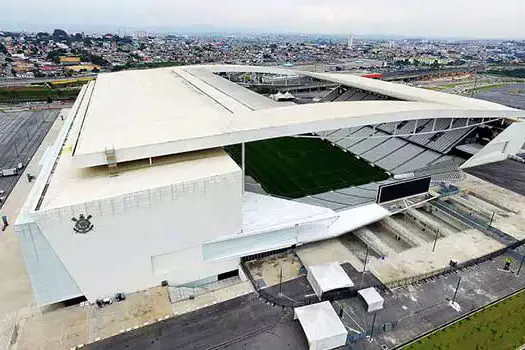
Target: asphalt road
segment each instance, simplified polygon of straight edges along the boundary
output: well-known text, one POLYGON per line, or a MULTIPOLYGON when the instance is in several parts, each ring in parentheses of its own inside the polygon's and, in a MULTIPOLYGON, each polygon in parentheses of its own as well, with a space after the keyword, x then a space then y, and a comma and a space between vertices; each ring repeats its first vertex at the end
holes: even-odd
POLYGON ((484 180, 499 186, 522 195, 525 195, 525 164, 511 160, 505 160, 500 162, 488 164, 468 169, 465 170, 468 173, 484 180))
POLYGON ((121 349, 153 350, 172 349, 307 349, 307 342, 297 321, 293 321, 293 312, 289 309, 284 310, 280 307, 273 307, 263 302, 254 294, 250 294, 174 318, 173 318, 88 345, 84 348, 92 350, 121 349))
POLYGON ((525 84, 507 84, 507 85, 496 87, 492 89, 488 90, 483 90, 477 93, 475 96, 477 99, 481 99, 509 106, 514 108, 525 109, 525 84))

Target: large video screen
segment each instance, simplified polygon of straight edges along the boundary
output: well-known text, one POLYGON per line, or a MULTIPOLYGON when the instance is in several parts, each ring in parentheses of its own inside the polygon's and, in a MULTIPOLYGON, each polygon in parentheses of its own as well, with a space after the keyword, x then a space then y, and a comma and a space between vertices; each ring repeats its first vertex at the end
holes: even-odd
POLYGON ((423 177, 414 179, 406 180, 390 184, 382 185, 379 188, 376 201, 379 204, 403 198, 410 197, 415 195, 422 194, 428 192, 430 185, 431 179, 430 175, 426 177, 423 177))

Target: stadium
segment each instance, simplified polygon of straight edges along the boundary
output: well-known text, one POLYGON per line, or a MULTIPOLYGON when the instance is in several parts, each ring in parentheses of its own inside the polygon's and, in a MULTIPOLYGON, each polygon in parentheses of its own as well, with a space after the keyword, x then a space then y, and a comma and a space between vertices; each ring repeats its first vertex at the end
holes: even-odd
POLYGON ((431 191, 413 192, 406 187, 388 200, 380 199, 380 188, 430 177, 433 185, 460 179, 464 169, 519 156, 525 137, 524 112, 497 104, 348 74, 318 73, 271 67, 203 65, 101 74, 82 88, 56 143, 43 155, 41 172, 15 224, 37 304, 47 305, 83 296, 90 302, 121 292, 129 293, 165 283, 176 286, 213 281, 237 272, 243 258, 338 237, 397 214, 404 198, 437 195, 431 191))

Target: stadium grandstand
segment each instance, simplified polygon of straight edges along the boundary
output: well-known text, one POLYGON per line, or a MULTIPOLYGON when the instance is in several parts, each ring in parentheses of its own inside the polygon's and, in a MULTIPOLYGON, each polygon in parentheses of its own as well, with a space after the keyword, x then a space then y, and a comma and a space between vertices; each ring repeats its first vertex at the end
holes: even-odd
POLYGON ((364 241, 374 239, 363 227, 393 215, 378 199, 379 186, 425 175, 432 175, 434 182, 460 175, 461 169, 502 160, 519 152, 525 140, 524 112, 496 104, 347 74, 319 73, 268 67, 216 65, 198 65, 102 74, 84 86, 72 108, 56 143, 42 158, 42 170, 16 222, 16 228, 37 304, 45 305, 83 296, 90 302, 121 292, 128 293, 165 283, 176 286, 218 279, 223 274, 238 271, 243 257, 324 240, 358 230, 357 236, 364 241), (481 145, 474 155, 464 158, 455 153, 456 146, 467 143, 481 145), (280 102, 269 97, 280 92, 294 96, 280 102))

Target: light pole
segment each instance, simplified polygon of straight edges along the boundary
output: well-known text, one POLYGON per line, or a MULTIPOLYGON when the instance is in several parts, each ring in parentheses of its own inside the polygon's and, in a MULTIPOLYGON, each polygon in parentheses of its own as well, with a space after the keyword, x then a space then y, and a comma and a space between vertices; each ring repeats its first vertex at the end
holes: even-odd
POLYGON ((461 275, 458 280, 456 288, 454 294, 452 301, 452 303, 454 303, 456 299, 457 294, 461 280, 461 275))
POLYGON ((245 190, 245 143, 242 143, 241 146, 241 155, 242 161, 241 159, 242 165, 242 191, 244 194, 245 190))
POLYGON ((488 226, 489 228, 492 224, 493 220, 495 216, 495 212, 493 212, 489 223, 488 226))
POLYGON ((439 229, 437 229, 436 232, 435 240, 434 240, 432 252, 434 252, 436 247, 437 241, 439 237, 439 229))
POLYGON ((282 271, 283 273, 282 268, 281 266, 280 271, 280 275, 279 290, 279 294, 282 295, 282 271))
POLYGON ((376 319, 377 311, 375 311, 374 314, 371 330, 370 335, 371 340, 373 337, 374 328, 376 319))
POLYGON ((367 244, 366 249, 366 251, 365 256, 363 268, 361 282, 360 288, 364 287, 363 286, 364 280, 364 276, 366 268, 367 261, 369 252, 369 247, 367 244))
POLYGON ((521 262, 518 270, 516 275, 519 276, 522 266, 525 260, 525 255, 524 255, 521 260, 521 262))

